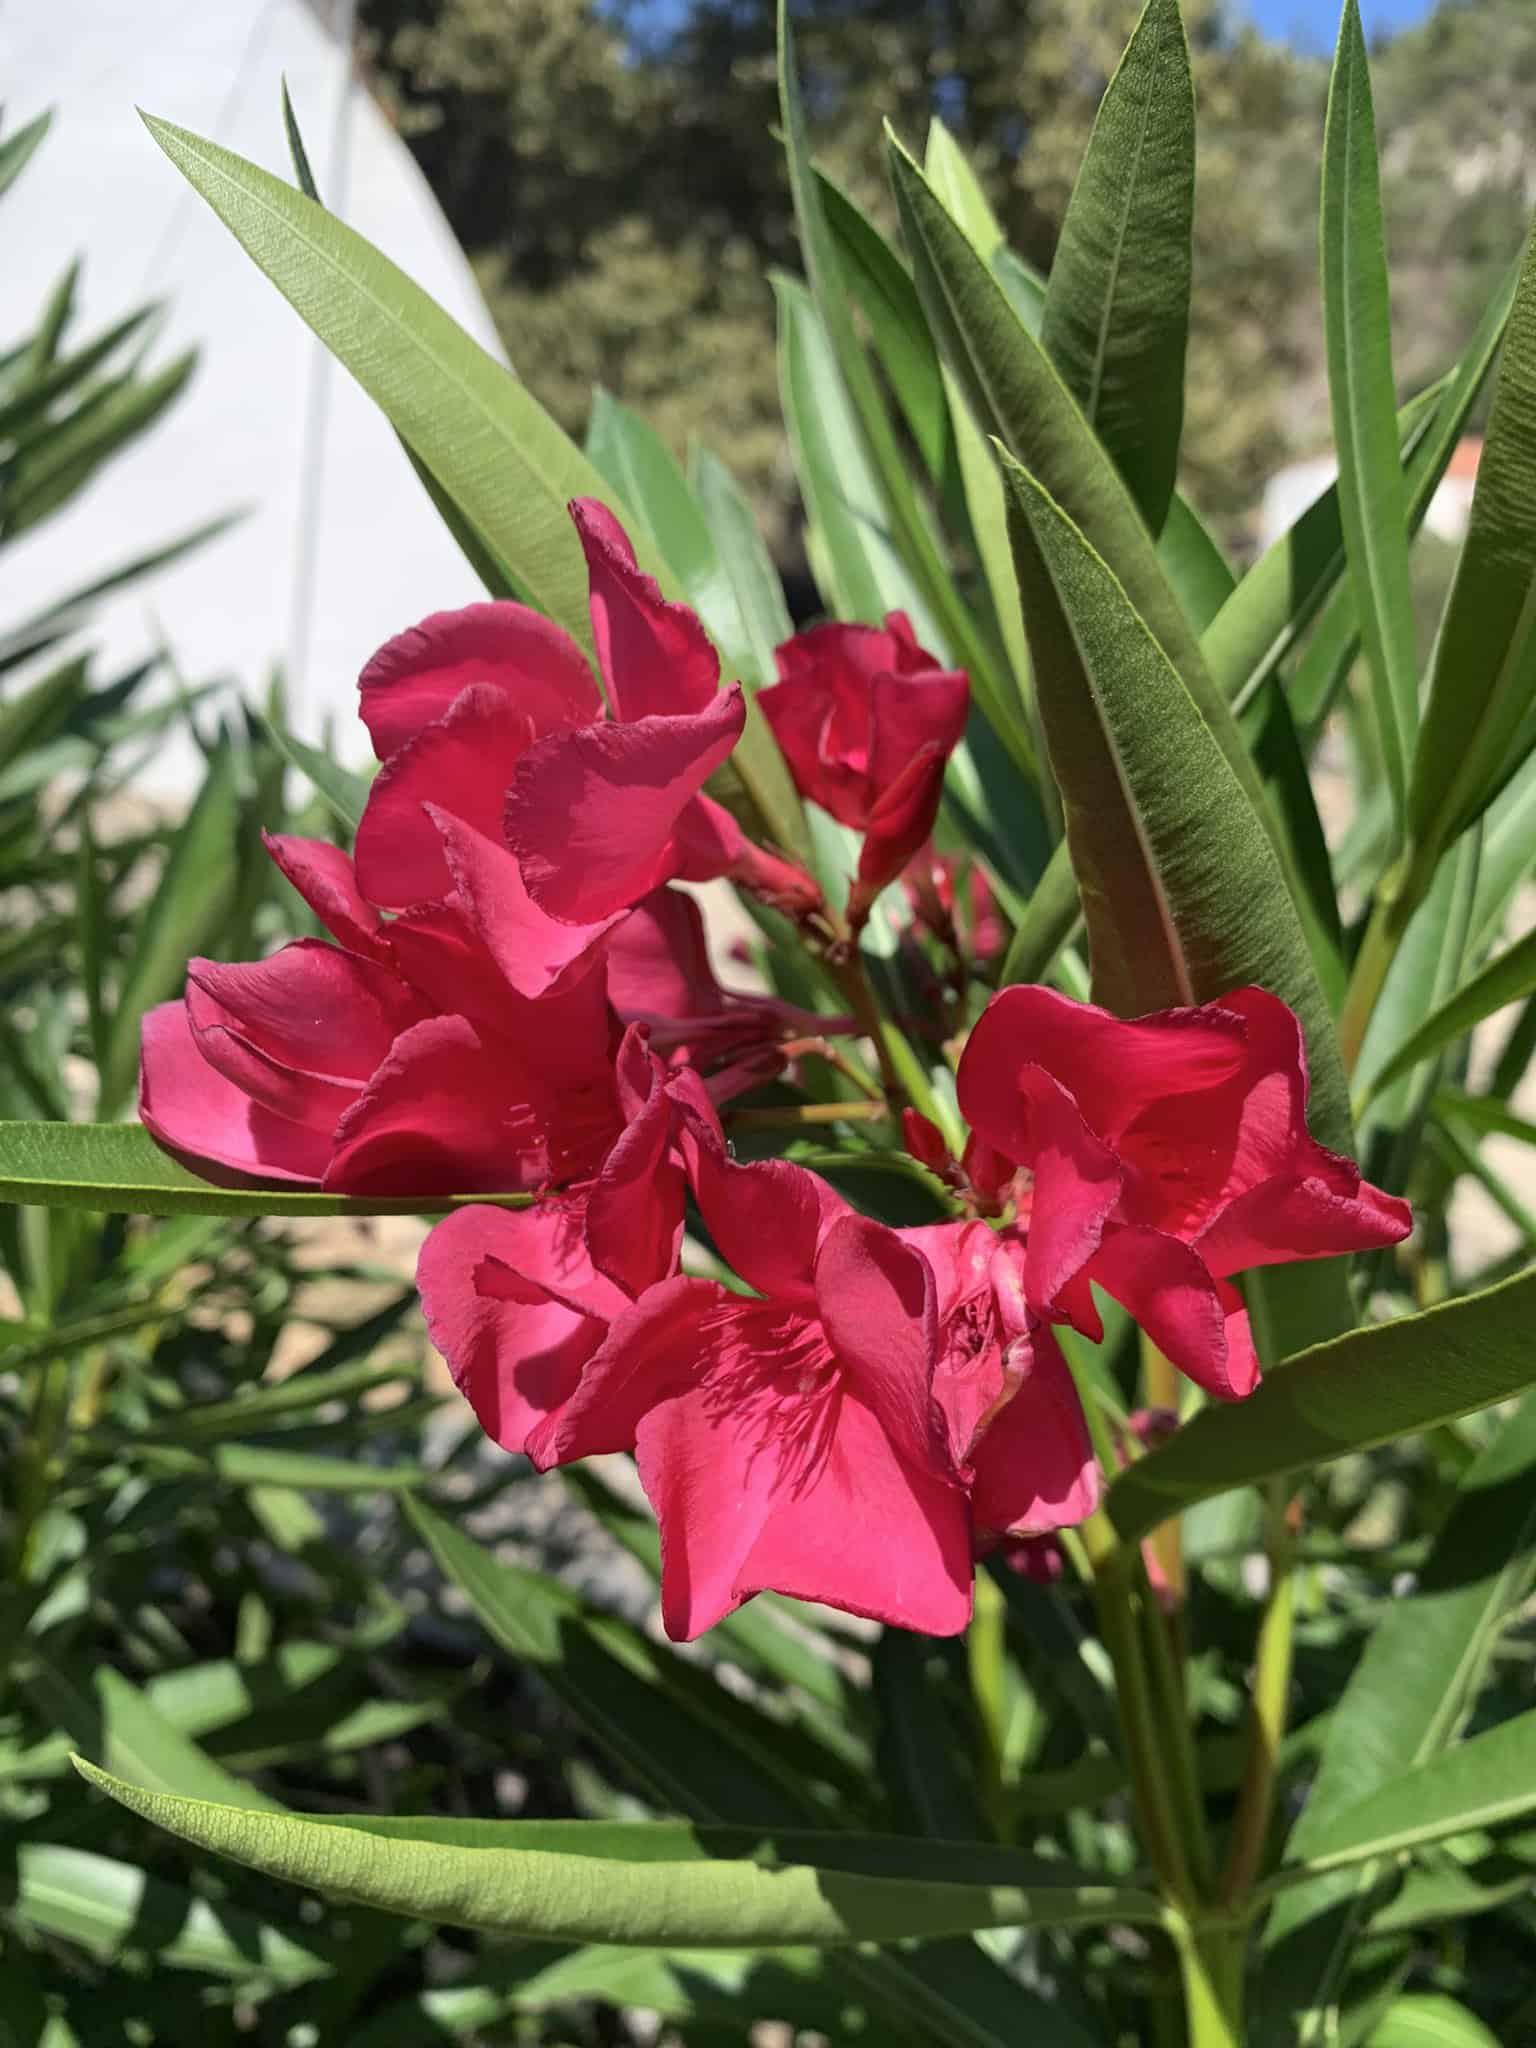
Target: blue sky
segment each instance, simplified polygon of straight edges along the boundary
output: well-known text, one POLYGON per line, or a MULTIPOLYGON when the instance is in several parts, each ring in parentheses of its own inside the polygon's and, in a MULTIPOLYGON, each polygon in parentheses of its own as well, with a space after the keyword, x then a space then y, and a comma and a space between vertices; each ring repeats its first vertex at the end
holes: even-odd
MULTIPOLYGON (((1336 0, 1241 0, 1247 11, 1265 32, 1311 49, 1332 48, 1341 9, 1336 0)), ((1430 0, 1361 0, 1361 13, 1368 37, 1414 24, 1430 12, 1430 0)))

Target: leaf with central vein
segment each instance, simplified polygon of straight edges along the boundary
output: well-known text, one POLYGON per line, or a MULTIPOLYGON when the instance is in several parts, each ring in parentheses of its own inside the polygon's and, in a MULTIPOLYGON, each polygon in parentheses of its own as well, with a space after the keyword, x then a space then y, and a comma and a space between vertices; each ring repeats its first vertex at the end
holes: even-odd
POLYGON ((359 1198, 292 1186, 226 1188, 198 1178, 161 1151, 147 1131, 138 1125, 49 1123, 28 1120, 0 1123, 0 1202, 140 1215, 202 1214, 207 1215, 314 1216, 441 1213, 464 1202, 491 1202, 499 1206, 526 1207, 533 1198, 527 1195, 430 1195, 359 1198))
POLYGON ((1199 707, 1115 577, 1065 513, 1022 468, 1005 459, 1015 550, 1035 660, 1037 694, 1061 794, 1088 926, 1097 993, 1122 1015, 1211 999, 1250 982, 1282 996, 1303 1019, 1313 1076, 1312 1121, 1325 1144, 1349 1150, 1348 1106, 1328 1010, 1273 846, 1199 707))
POLYGON ((1516 1716, 1426 1762, 1349 1807, 1314 1837, 1305 1857, 1288 1858, 1276 1875, 1276 1884, 1288 1884, 1372 1859, 1388 1857, 1450 1837, 1505 1825, 1536 1809, 1536 1714, 1534 1710, 1516 1716))
POLYGON ((1106 1885, 1024 1887, 874 1876, 833 1866, 732 1861, 633 1861, 571 1854, 568 1850, 468 1846, 436 1839, 431 1820, 418 1833, 329 1826, 323 1818, 248 1810, 141 1790, 77 1760, 81 1774, 124 1806, 192 1843, 275 1877, 348 1900, 443 1924, 536 1940, 617 1942, 625 1945, 753 1948, 798 1945, 831 1946, 947 1935, 995 1925, 1097 1925, 1107 1920, 1161 1922, 1163 1909, 1154 1895, 1106 1885))
POLYGON ((1374 1097, 1394 1080, 1474 1028, 1483 1019, 1536 990, 1536 933, 1532 933, 1499 954, 1432 1013, 1387 1059, 1370 1080, 1370 1094, 1374 1097))
POLYGON ((1240 1405, 1207 1407, 1165 1444, 1113 1479, 1105 1504, 1122 1540, 1132 1542, 1197 1501, 1417 1433, 1513 1397, 1536 1381, 1536 1359, 1528 1335, 1536 1305, 1536 1268, 1499 1285, 1419 1314, 1350 1333, 1299 1354, 1240 1405))
POLYGON ((1417 715, 1416 665, 1406 526, 1407 507, 1394 410, 1388 287, 1371 88, 1357 0, 1345 0, 1330 86, 1324 145, 1321 226, 1323 310, 1331 405, 1339 462, 1339 506, 1396 817, 1403 820, 1417 715))
POLYGON ((1149 0, 1102 101, 1063 223, 1048 282, 1041 340, 1122 475, 1151 533, 1160 533, 1172 500, 1182 424, 1194 198, 1195 116, 1188 53, 1177 0, 1149 0))
POLYGON ((1005 450, 1023 461, 1111 572, 1194 699, 1234 779, 1283 858, 1284 836, 1274 818, 1254 763, 1203 661, 1195 634, 1159 560, 1155 546, 1120 477, 1077 403, 1035 338, 1029 334, 994 276, 899 141, 888 134, 888 160, 920 296, 939 343, 981 420, 989 421, 1005 450))
MULTIPOLYGON (((1449 1742, 1469 1711, 1498 1638, 1536 1578, 1536 1397, 1529 1394, 1462 1476, 1456 1499, 1409 1598, 1389 1604, 1371 1633, 1330 1722, 1317 1777, 1286 1848, 1288 1861, 1303 1862, 1326 1844, 1336 1821, 1389 1782, 1427 1763, 1449 1742)), ((1278 1901, 1266 1931, 1260 2007, 1269 2040, 1293 2041, 1296 2015, 1320 2008, 1347 1966, 1372 1877, 1370 1872, 1301 1887, 1278 1901)), ((1476 1338, 1488 1370, 1497 1350, 1529 1374, 1527 1338, 1536 1279, 1530 1275, 1461 1304, 1429 1324, 1425 1356, 1437 1356, 1436 1330, 1463 1330, 1475 1319, 1479 1330, 1454 1341, 1463 1347, 1476 1338)), ((1378 1371, 1395 1369, 1376 1342, 1404 1328, 1398 1324, 1351 1339, 1354 1360, 1376 1358, 1378 1371)))
POLYGON ((1497 379, 1467 532, 1437 643, 1421 741, 1414 760, 1409 817, 1415 840, 1430 854, 1460 834, 1501 789, 1518 767, 1531 735, 1522 733, 1536 682, 1536 241, 1528 241, 1497 379))

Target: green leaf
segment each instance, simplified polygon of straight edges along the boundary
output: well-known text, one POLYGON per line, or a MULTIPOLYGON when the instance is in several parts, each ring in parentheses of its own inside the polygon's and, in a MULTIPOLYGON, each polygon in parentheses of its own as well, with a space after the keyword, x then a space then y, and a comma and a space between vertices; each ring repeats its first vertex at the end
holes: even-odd
POLYGON ((16 1852, 17 1890, 14 1911, 25 1924, 81 1947, 105 1963, 139 1950, 150 1950, 161 1963, 245 1982, 266 1980, 275 1986, 301 1985, 328 1974, 332 1965, 303 1945, 243 1909, 213 1904, 170 1882, 150 1876, 132 1864, 73 1847, 37 1842, 23 1844, 16 1852))
POLYGON ((1406 532, 1407 505, 1395 424, 1388 285, 1373 112, 1366 48, 1356 0, 1345 0, 1331 79, 1324 144, 1321 229, 1324 326, 1335 439, 1339 455, 1339 506, 1396 817, 1403 821, 1418 712, 1412 604, 1406 532))
POLYGON ((1004 466, 1014 517, 1014 541, 1036 666, 1036 683, 1088 926, 1097 992, 1121 1015, 1208 1000, 1250 983, 1282 996, 1302 1017, 1313 1077, 1312 1122, 1334 1149, 1349 1150, 1348 1106, 1328 1009, 1275 851, 1210 724, 1106 563, 1036 480, 1010 461, 1004 466))
MULTIPOLYGON (((1317 1777, 1286 1849, 1291 1860, 1304 1861, 1346 1812, 1393 1780, 1427 1763, 1450 1742, 1475 1700, 1496 1643, 1536 1579, 1536 1397, 1528 1396, 1463 1474, 1452 1506, 1409 1597, 1388 1603, 1377 1621, 1329 1723, 1317 1777)), ((1293 2015, 1326 2005, 1349 1965, 1364 1908, 1369 1872, 1300 1888, 1278 1899, 1265 1935, 1268 1954, 1262 1982, 1264 2008, 1278 2037, 1293 2039, 1293 2015)), ((1521 1340, 1498 1335, 1493 1311, 1532 1286, 1531 1276, 1460 1304, 1480 1325, 1474 1340, 1519 1355, 1521 1340)), ((1390 1325, 1348 1341, 1360 1344, 1404 1326, 1390 1325)), ((1522 1328, 1519 1311, 1502 1327, 1522 1328)), ((1406 1369, 1424 1375, 1423 1361, 1406 1369)))
POLYGON ((734 591, 753 667, 764 682, 777 680, 774 650, 792 635, 794 628, 785 601, 781 580, 756 525, 749 503, 726 465, 707 448, 696 445, 691 449, 689 479, 713 538, 714 545, 734 591))
POLYGON ((493 1847, 442 1839, 440 1823, 379 1827, 360 1817, 340 1828, 319 1817, 264 1813, 141 1790, 77 1760, 82 1776, 127 1808, 197 1845, 278 1878, 358 1903, 434 1922, 519 1938, 652 1946, 763 1948, 793 1945, 826 1946, 940 1936, 987 1926, 1096 1924, 1111 1919, 1162 1922, 1163 1908, 1152 1894, 1103 1885, 1023 1887, 869 1875, 838 1865, 728 1859, 640 1861, 547 1848, 493 1847))
POLYGON ((1395 1856, 1446 1838, 1508 1824, 1536 1809, 1536 1712, 1516 1716, 1432 1758, 1344 1810, 1310 1835, 1305 1856, 1290 1856, 1269 1882, 1274 1888, 1359 1863, 1395 1856))
POLYGON ((216 941, 233 898, 235 878, 232 854, 239 808, 234 755, 227 741, 217 747, 195 802, 176 835, 153 898, 134 924, 135 946, 116 993, 97 1099, 98 1114, 113 1115, 130 1092, 138 1071, 140 1023, 148 1010, 182 991, 188 958, 216 941))
POLYGON ((1173 497, 1181 435, 1192 262, 1196 114, 1187 46, 1177 0, 1149 0, 1104 96, 1064 219, 1048 280, 1040 340, 1122 475, 1150 532, 1160 533, 1173 497))
MULTIPOLYGON (((951 218, 960 228, 983 262, 989 266, 1012 253, 1006 250, 1003 230, 970 163, 947 125, 935 115, 930 121, 926 139, 924 173, 951 218)), ((1039 311, 1043 319, 1045 287, 1027 273, 1039 288, 1039 311)), ((1025 266, 1013 259, 1021 273, 1025 266)))
MULTIPOLYGON (((245 160, 168 122, 144 116, 157 143, 316 334, 370 395, 490 547, 526 585, 536 605, 591 651, 585 559, 565 507, 573 496, 605 496, 600 475, 513 374, 504 369, 386 257, 303 194, 245 160)), ((636 546, 642 568, 671 582, 641 535, 636 546)))
MULTIPOLYGON (((1252 699, 1294 649, 1332 594, 1331 614, 1348 613, 1339 623, 1352 639, 1358 632, 1358 616, 1348 586, 1338 587, 1346 562, 1336 483, 1325 489, 1246 571, 1201 635, 1202 652, 1222 693, 1240 710, 1252 699)), ((1414 478, 1440 448, 1440 435, 1431 433, 1449 408, 1450 386, 1438 385, 1410 400, 1396 416, 1402 455, 1414 478)), ((1307 724, 1313 714, 1297 693, 1294 704, 1298 719, 1307 724)), ((1455 445, 1454 438, 1445 449, 1440 471, 1455 445)), ((1487 361, 1481 358, 1477 382, 1486 371, 1487 361)), ((1461 360, 1465 368, 1473 352, 1461 360)))
POLYGON ((532 1664, 652 1800, 702 1820, 770 1819, 798 1825, 822 1816, 840 1796, 868 1796, 861 1782, 803 1729, 772 1721, 725 1693, 708 1670, 594 1609, 545 1576, 501 1564, 458 1529, 412 1497, 405 1506, 441 1569, 464 1592, 484 1628, 520 1665, 532 1664))
POLYGON ((296 183, 303 194, 317 203, 322 203, 299 127, 288 89, 287 79, 285 75, 280 79, 281 105, 286 139, 296 183))
POLYGON ((262 729, 285 759, 313 785, 342 824, 355 833, 369 793, 371 778, 345 768, 321 751, 302 741, 272 718, 259 711, 255 714, 262 729))
POLYGON ((976 411, 1012 453, 1027 456, 1031 470, 1110 565, 1170 659, 1192 686, 1210 688, 1193 632, 1158 560, 1153 542, 1120 478, 1075 400, 1039 344, 1027 331, 985 262, 902 146, 891 135, 887 155, 920 296, 935 335, 976 411))
POLYGON ((1423 730, 1414 763, 1408 815, 1419 858, 1429 862, 1473 821, 1508 782, 1536 741, 1531 705, 1536 681, 1536 241, 1528 240, 1495 386, 1468 527, 1435 649, 1423 730))
POLYGON ((1527 1334, 1536 1304, 1536 1270, 1530 1270, 1492 1289, 1315 1346, 1266 1377, 1255 1393, 1239 1405, 1205 1408, 1165 1444, 1113 1479, 1107 1495, 1107 1509, 1123 1541, 1132 1542, 1196 1501, 1411 1435, 1515 1396, 1536 1381, 1536 1361, 1527 1334))
POLYGON ((1157 542, 1157 555, 1192 627, 1201 635, 1201 648, 1215 679, 1219 680, 1204 636, 1237 587, 1236 579, 1217 543, 1187 500, 1175 491, 1157 542))
POLYGON ((0 143, 0 195, 14 182, 46 134, 52 119, 52 111, 46 111, 0 143))
POLYGON ((323 1216, 442 1213, 465 1202, 491 1202, 504 1207, 526 1207, 532 1198, 522 1194, 356 1198, 293 1188, 221 1187, 194 1176, 161 1151, 141 1125, 59 1124, 0 1121, 0 1201, 141 1215, 205 1214, 216 1215, 323 1216))
POLYGON ((146 1791, 174 1793, 254 1810, 280 1811, 263 1792, 228 1773, 155 1706, 151 1697, 108 1666, 92 1674, 89 1693, 75 1684, 70 1674, 44 1657, 26 1689, 50 1717, 105 1768, 146 1791))
POLYGON ((1429 1059, 1474 1028, 1480 1021, 1536 990, 1536 933, 1529 934, 1494 958, 1445 1002, 1435 1008, 1421 1026, 1393 1051, 1371 1076, 1368 1100, 1423 1061, 1429 1059))
POLYGON ((831 179, 818 171, 817 184, 825 219, 838 251, 845 279, 867 322, 873 346, 931 477, 942 478, 949 444, 948 420, 940 365, 910 274, 876 227, 831 179))
POLYGON ((86 697, 89 687, 89 656, 80 655, 60 665, 0 705, 0 771, 44 745, 67 724, 72 713, 86 697))
POLYGON ((1497 2037, 1460 2003, 1444 1995, 1431 1993, 1398 1996, 1369 2037, 1365 2048, 1501 2048, 1497 2037))

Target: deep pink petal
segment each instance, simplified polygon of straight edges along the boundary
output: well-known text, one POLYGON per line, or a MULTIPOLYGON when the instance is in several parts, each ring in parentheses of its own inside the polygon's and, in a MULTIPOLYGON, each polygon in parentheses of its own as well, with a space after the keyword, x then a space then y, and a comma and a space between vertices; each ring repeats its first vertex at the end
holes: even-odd
POLYGON ((333 1132, 343 1114, 355 1102, 363 1084, 358 1078, 340 1079, 307 1071, 278 1054, 268 1053, 243 1032, 240 1016, 225 1007, 203 982, 195 970, 215 963, 193 962, 187 985, 186 1013, 197 1048, 203 1059, 232 1085, 273 1114, 318 1131, 333 1132))
POLYGON ((815 1261, 815 1287, 821 1322, 843 1372, 843 1382, 875 1416, 898 1457, 909 1464, 944 1466, 945 1442, 942 1418, 932 1395, 938 1344, 935 1277, 923 1254, 893 1230, 859 1214, 849 1214, 836 1219, 824 1232, 815 1261))
POLYGON ((1028 1118, 1016 1096, 1016 1076, 1025 1065, 1041 1066, 1075 1101, 1090 1131, 1110 1145, 1150 1101, 1212 1088, 1244 1068, 1247 1035, 1242 1019, 1221 1005, 1169 1011, 1125 1021, 1093 1005, 1078 1003, 1042 986, 1017 986, 1003 990, 991 1000, 968 1040, 957 1078, 961 1110, 974 1130, 1009 1157, 1025 1159, 1028 1118))
POLYGON ((652 1287, 614 1317, 606 1339, 587 1362, 575 1391, 530 1434, 526 1452, 541 1470, 584 1457, 634 1448, 640 1422, 652 1408, 702 1377, 713 1362, 718 1341, 738 1311, 752 1308, 717 1283, 680 1275, 652 1287))
POLYGON ((622 720, 703 711, 716 694, 719 677, 718 658, 701 623, 689 606, 665 601, 655 580, 637 569, 632 545, 612 513, 596 499, 576 499, 570 507, 587 560, 590 583, 590 608, 594 637, 613 715, 622 720))
POLYGON ((686 1184, 681 1164, 672 1156, 673 1106, 666 1084, 666 1070, 645 1045, 638 1026, 626 1033, 616 1066, 626 1125, 604 1160, 588 1195, 588 1242, 594 1263, 632 1298, 675 1271, 683 1233, 686 1184))
POLYGON ((592 1265, 586 1254, 581 1203, 550 1201, 520 1212, 477 1206, 460 1209, 436 1225, 422 1246, 416 1273, 429 1333, 487 1434, 508 1450, 521 1450, 531 1430, 573 1393, 587 1359, 595 1352, 624 1298, 592 1265))
MULTIPOLYGON (((884 794, 907 771, 908 765, 919 753, 937 752, 941 768, 964 734, 971 698, 968 678, 963 672, 935 670, 919 675, 879 674, 870 684, 872 746, 870 760, 870 774, 878 806, 884 794)), ((908 850, 915 853, 919 840, 908 850)))
POLYGON ((1030 1336, 1015 1339, 1005 1356, 1005 1375, 1018 1386, 989 1422, 973 1457, 972 1509, 976 1532, 983 1545, 1000 1534, 1036 1535, 1080 1522, 1097 1507, 1100 1491, 1100 1473, 1072 1375, 1048 1326, 1038 1324, 1030 1336))
POLYGON ((151 1010, 141 1024, 140 1118, 156 1142, 194 1172, 221 1185, 244 1185, 262 1181, 318 1185, 332 1150, 329 1131, 312 1129, 270 1113, 206 1063, 198 1047, 183 1003, 174 1001, 151 1010))
POLYGON ((932 831, 942 793, 946 753, 930 745, 909 758, 903 770, 885 790, 871 812, 859 859, 856 883, 850 895, 848 913, 850 925, 861 926, 880 891, 895 880, 932 831))
POLYGON ((458 899, 491 957, 512 988, 525 998, 541 998, 586 970, 602 938, 626 914, 621 907, 591 922, 568 921, 550 916, 529 897, 517 858, 496 838, 487 837, 448 812, 429 806, 427 812, 437 832, 458 899))
POLYGON ((1105 1224, 1119 1196, 1122 1175, 1112 1152, 1089 1131, 1072 1100, 1043 1069, 1028 1066, 1017 1071, 1014 1085, 1015 1099, 1028 1116, 1025 1162, 1034 1176, 1025 1259, 1025 1285, 1028 1302, 1041 1314, 1048 1313, 1062 1291, 1097 1249, 1105 1224))
POLYGON ((1169 1361, 1218 1399, 1242 1399, 1255 1386, 1259 1370, 1243 1317, 1241 1327, 1228 1334, 1236 1291, 1222 1292, 1196 1251, 1171 1236, 1145 1227, 1119 1226, 1108 1231, 1086 1274, 1125 1307, 1169 1361))
POLYGON ((736 1590, 742 1599, 763 1590, 830 1604, 849 1612, 925 1634, 942 1636, 960 1633, 970 1620, 972 1585, 970 1519, 964 1490, 926 1468, 907 1465, 896 1455, 876 1415, 851 1393, 843 1392, 819 1470, 810 1481, 781 1495, 738 1575, 736 1590))
POLYGON ((809 1305, 815 1298, 815 1266, 819 1247, 833 1225, 853 1212, 825 1179, 788 1161, 772 1160, 743 1165, 732 1162, 719 1147, 700 1147, 695 1166, 695 1190, 701 1215, 721 1258, 741 1279, 770 1299, 809 1305))
POLYGON ((263 842, 271 858, 321 923, 348 950, 369 958, 384 957, 380 915, 359 889, 350 855, 327 842, 263 833, 263 842))
POLYGON ((188 965, 189 999, 194 1027, 205 1021, 199 1014, 199 998, 207 996, 223 1015, 217 1021, 229 1022, 250 1043, 273 1060, 306 1073, 357 1083, 366 1082, 399 1034, 427 1014, 419 998, 387 968, 315 939, 300 939, 260 962, 229 964, 194 958, 188 965))
POLYGON ((1264 1265, 1384 1247, 1404 1240, 1414 1224, 1410 1205, 1362 1180, 1350 1163, 1327 1154, 1336 1169, 1325 1177, 1272 1179, 1230 1203, 1195 1245, 1212 1272, 1224 1276, 1264 1265))
POLYGON ((414 1195, 535 1190, 559 1177, 549 1106, 528 1102, 529 1077, 508 1059, 504 1043, 485 1040, 466 1018, 438 1015, 405 1032, 341 1122, 326 1186, 348 1193, 414 1195))
POLYGON ((569 636, 536 611, 512 602, 487 602, 433 615, 386 643, 371 659, 360 676, 360 711, 380 760, 386 761, 426 726, 443 717, 465 687, 482 684, 497 691, 541 733, 601 717, 601 700, 586 660, 569 636))
POLYGON ((737 685, 696 714, 593 726, 539 742, 519 762, 506 806, 504 835, 519 862, 528 894, 547 914, 575 923, 591 923, 634 904, 673 873, 672 834, 684 806, 728 756, 741 733, 745 707, 737 685))
POLYGON ((464 689, 441 718, 424 727, 384 765, 372 786, 356 836, 355 855, 358 880, 370 900, 396 909, 447 896, 454 885, 430 807, 443 808, 468 827, 499 841, 506 795, 516 764, 535 739, 532 722, 500 691, 479 682, 464 689))

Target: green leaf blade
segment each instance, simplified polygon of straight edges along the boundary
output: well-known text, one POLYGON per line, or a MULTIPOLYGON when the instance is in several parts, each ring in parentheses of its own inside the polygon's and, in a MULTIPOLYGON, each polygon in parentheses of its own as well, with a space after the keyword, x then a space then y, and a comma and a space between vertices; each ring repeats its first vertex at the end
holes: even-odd
POLYGON ((1195 110, 1188 51, 1177 0, 1150 0, 1104 96, 1068 207, 1048 280, 1041 341, 1119 469, 1149 531, 1160 533, 1172 502, 1182 427, 1194 216, 1195 110))

